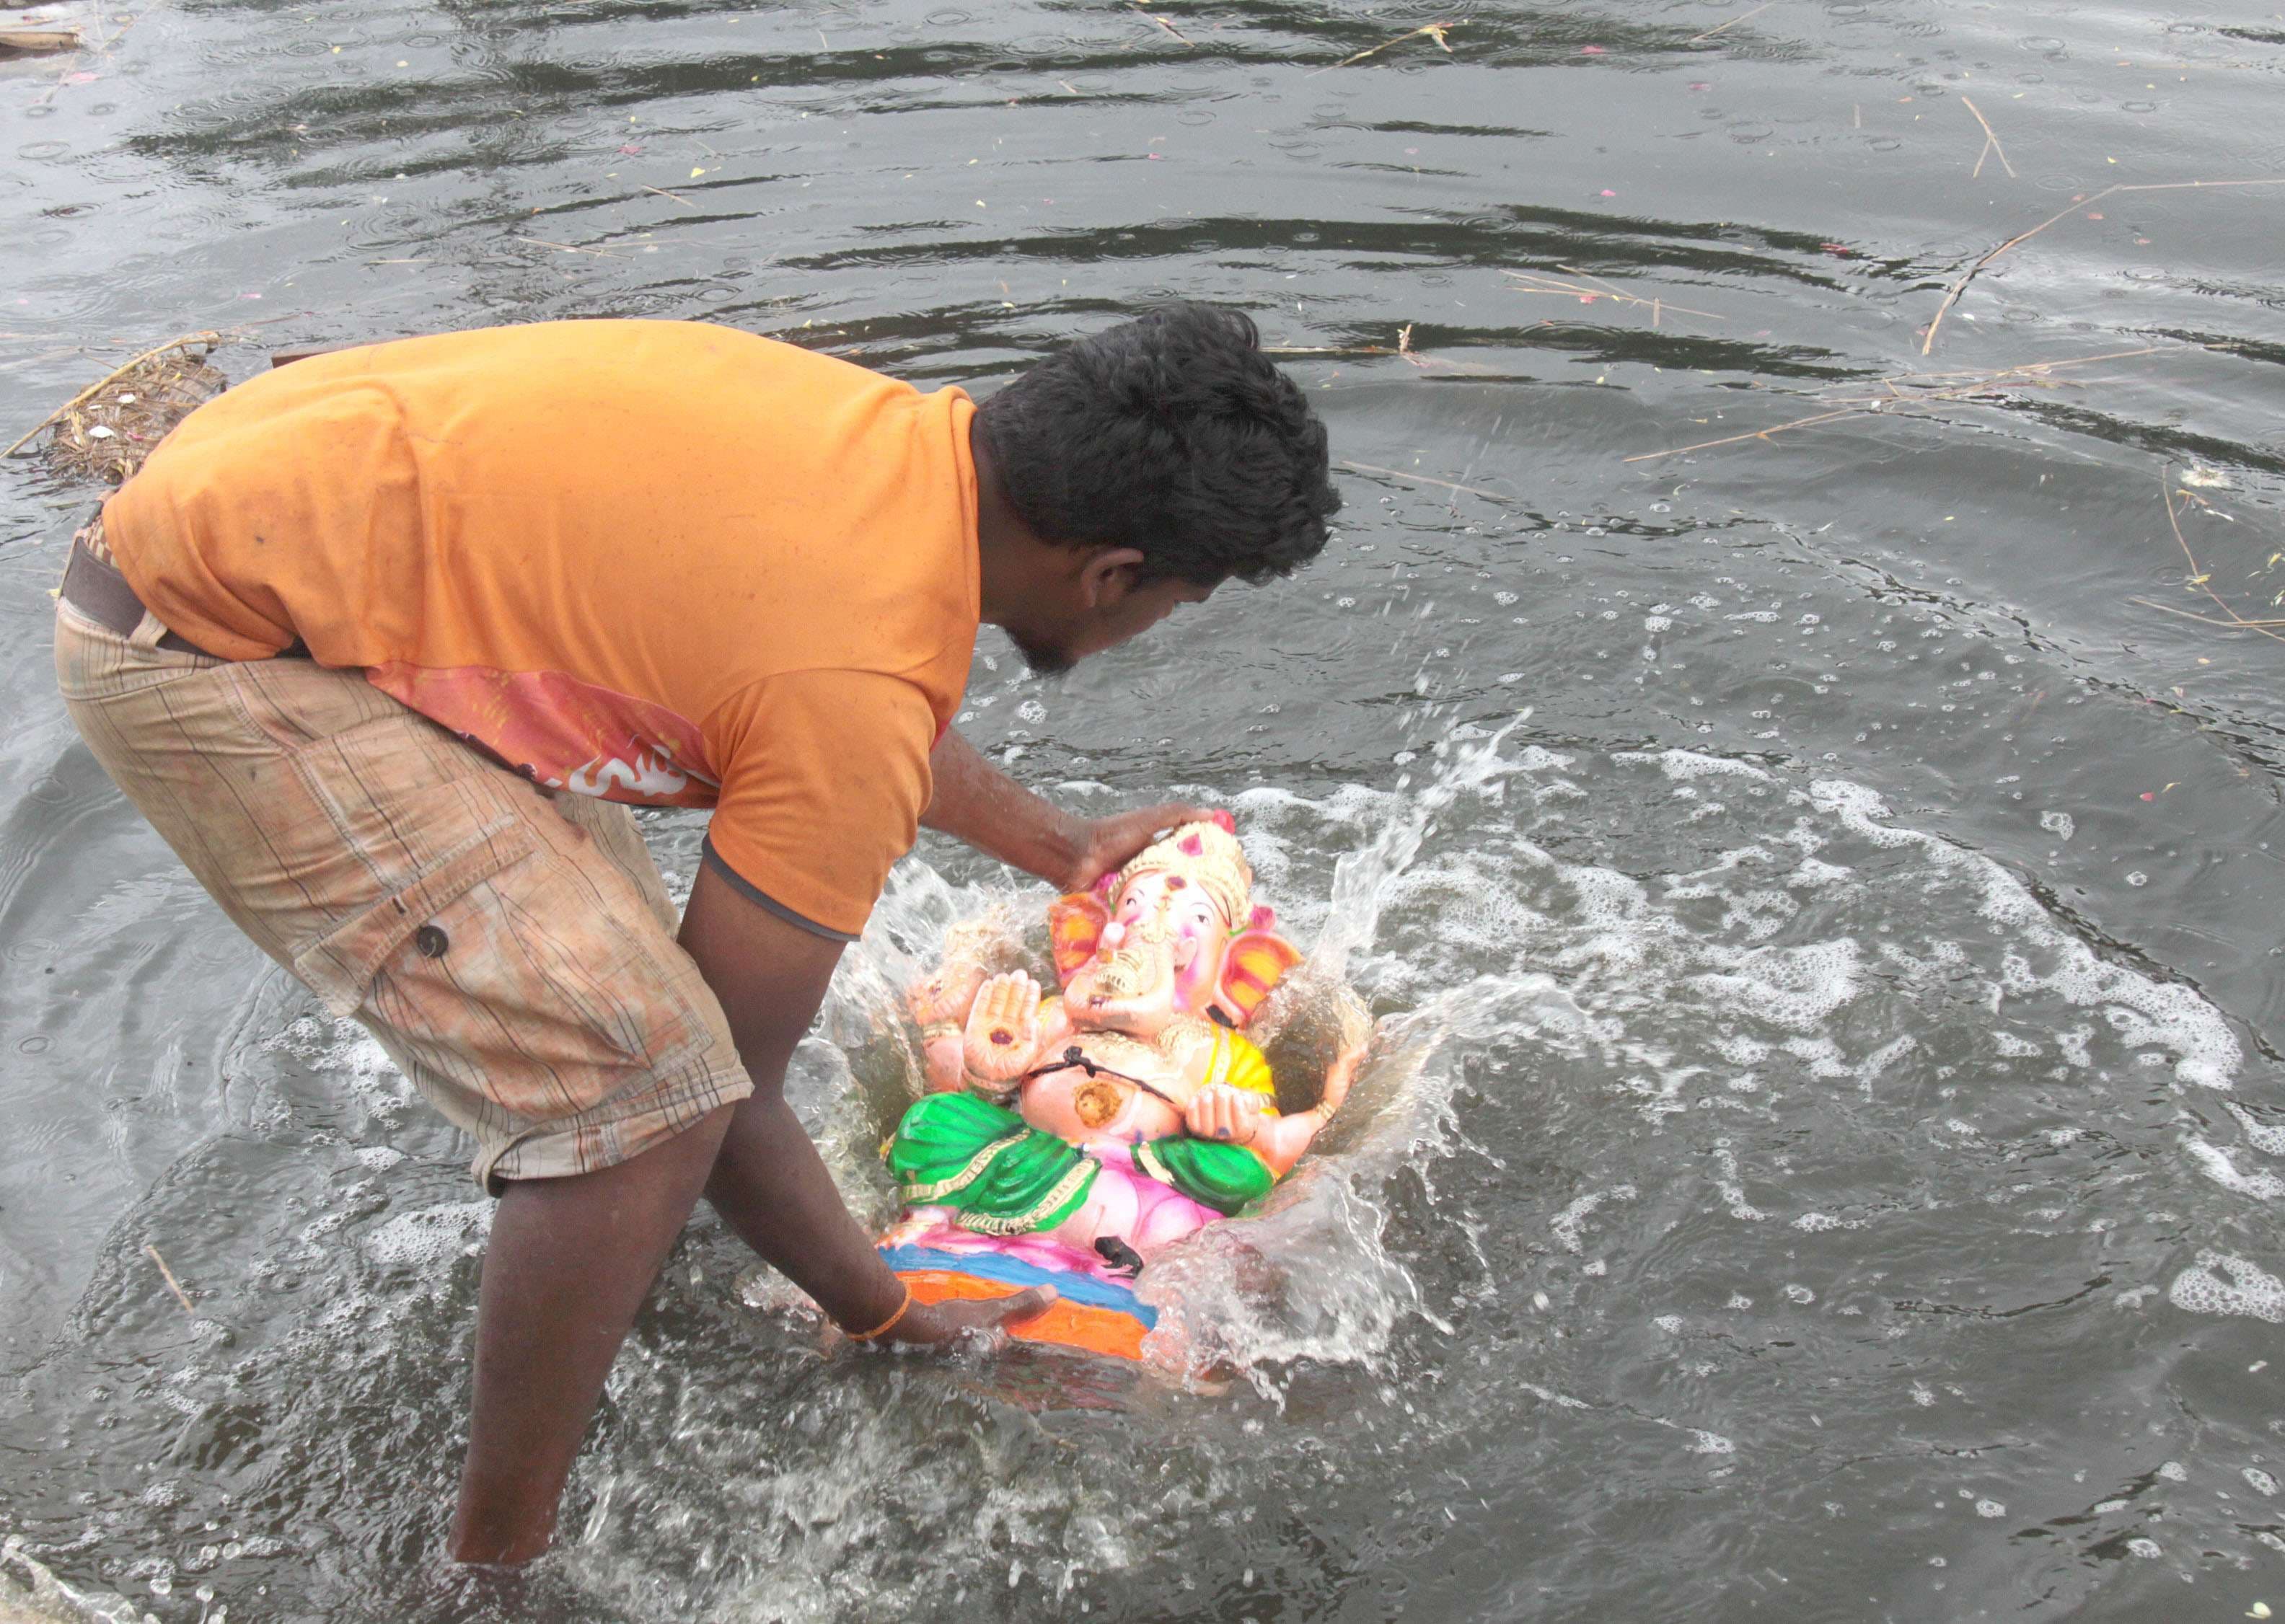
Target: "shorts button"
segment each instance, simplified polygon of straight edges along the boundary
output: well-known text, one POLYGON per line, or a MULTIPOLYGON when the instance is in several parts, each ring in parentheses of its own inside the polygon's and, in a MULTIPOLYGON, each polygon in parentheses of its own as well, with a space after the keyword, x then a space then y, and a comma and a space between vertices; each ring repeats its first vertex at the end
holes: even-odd
POLYGON ((413 941, 416 949, 422 956, 431 959, 442 958, 448 950, 450 944, 447 932, 432 923, 423 925, 414 933, 413 941))

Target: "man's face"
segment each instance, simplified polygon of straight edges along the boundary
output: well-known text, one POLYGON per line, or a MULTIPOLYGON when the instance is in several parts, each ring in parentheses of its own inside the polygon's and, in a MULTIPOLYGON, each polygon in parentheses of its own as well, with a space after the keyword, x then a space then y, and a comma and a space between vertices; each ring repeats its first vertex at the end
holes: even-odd
POLYGON ((1078 604, 1050 625, 1005 628, 1030 670, 1044 677, 1067 673, 1080 660, 1131 639, 1163 620, 1182 604, 1206 602, 1214 589, 1174 577, 1127 588, 1094 605, 1078 604))

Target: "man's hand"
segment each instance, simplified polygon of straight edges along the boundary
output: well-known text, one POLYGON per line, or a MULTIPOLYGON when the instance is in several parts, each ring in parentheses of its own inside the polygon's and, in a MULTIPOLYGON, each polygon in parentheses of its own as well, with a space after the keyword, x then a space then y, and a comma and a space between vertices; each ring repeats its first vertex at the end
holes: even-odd
POLYGON ((1206 820, 1214 815, 1209 809, 1185 803, 1168 803, 1093 820, 1072 820, 1076 829, 1072 840, 1077 859, 1064 875, 1043 875, 1067 891, 1084 891, 1104 875, 1121 869, 1164 832, 1188 822, 1206 820))
POLYGON ((1036 1286, 1005 1298, 926 1304, 915 1301, 891 1330, 878 1339, 882 1343, 905 1346, 941 1347, 970 1337, 985 1335, 1015 1322, 1033 1318, 1048 1308, 1058 1296, 1052 1287, 1036 1286))
POLYGON ((932 796, 921 821, 1069 892, 1082 890, 1132 859, 1164 829, 1214 816, 1209 810, 1184 803, 1169 803, 1098 819, 1074 817, 1025 789, 986 761, 955 731, 946 730, 931 752, 932 796))

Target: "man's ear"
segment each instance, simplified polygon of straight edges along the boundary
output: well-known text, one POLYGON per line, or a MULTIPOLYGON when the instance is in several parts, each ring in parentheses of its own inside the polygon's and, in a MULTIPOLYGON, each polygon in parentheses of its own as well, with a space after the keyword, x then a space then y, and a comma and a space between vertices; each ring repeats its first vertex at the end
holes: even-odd
POLYGON ((1053 955, 1058 976, 1066 985, 1074 972, 1095 954, 1110 913, 1102 896, 1096 891, 1067 894, 1050 905, 1048 913, 1053 955))
POLYGON ((1230 1027, 1241 1028, 1248 1023, 1284 976, 1302 962, 1302 954, 1289 941, 1268 929, 1253 929, 1239 934, 1229 944, 1222 979, 1211 1005, 1230 1027))
POLYGON ((1081 568, 1080 582, 1083 601, 1089 609, 1101 610, 1114 607, 1135 588, 1146 555, 1134 547, 1103 547, 1088 555, 1081 568))

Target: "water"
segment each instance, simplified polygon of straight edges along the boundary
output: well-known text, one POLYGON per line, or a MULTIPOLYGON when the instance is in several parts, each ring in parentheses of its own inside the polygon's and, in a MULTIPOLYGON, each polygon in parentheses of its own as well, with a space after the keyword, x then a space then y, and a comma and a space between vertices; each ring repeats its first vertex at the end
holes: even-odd
MULTIPOLYGON (((45 596, 82 496, 16 470, 0 487, 0 680, 12 713, 1 852, 0 1530, 69 1584, 164 1619, 1514 1618, 2233 1617, 2285 1600, 2285 1096, 2281 1096, 2281 650, 2211 620, 2280 613, 2280 188, 2113 191, 2285 174, 2275 117, 2285 27, 2260 8, 2012 10, 1957 1, 1487 7, 1346 68, 1328 65, 1454 12, 1187 4, 1137 8, 448 4, 156 4, 101 59, 0 68, 0 418, 10 435, 134 348, 194 327, 263 321, 218 358, 241 377, 271 348, 544 316, 702 316, 780 333, 927 382, 992 380, 1040 349, 1168 292, 1245 302, 1310 389, 1331 425, 1349 510, 1328 557, 1292 584, 1217 600, 1052 686, 985 639, 962 726, 1031 781, 1087 806, 1189 791, 1232 806, 1280 910, 1372 1003, 1379 1047, 1350 1110, 1273 1208, 1162 1267, 1169 1365, 1221 1371, 1196 1385, 1025 1353, 961 1365, 826 1354, 815 1322, 703 1220, 674 1257, 619 1366, 567 1505, 565 1549, 522 1589, 459 1585, 433 1565, 458 1460, 483 1206, 455 1145, 366 1045, 256 958, 101 779, 51 697, 45 596), (1711 450, 1624 460, 1811 416, 1906 373, 1998 369, 2148 349, 1711 450), (1980 254, 2066 209, 1979 276, 1920 353, 1945 286, 1980 254), (195 1318, 164 1291, 148 1242, 192 1292, 195 1318)), ((946 919, 1038 893, 932 840, 901 872, 794 1085, 854 1201, 886 1202, 870 1152, 907 1080, 891 991, 946 919)), ((699 831, 672 816, 647 827, 685 883, 699 831)))

